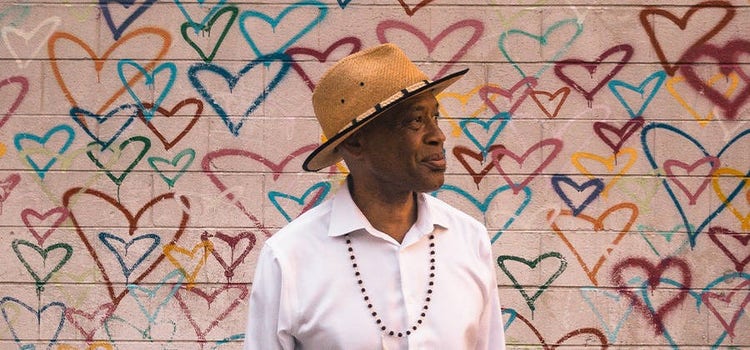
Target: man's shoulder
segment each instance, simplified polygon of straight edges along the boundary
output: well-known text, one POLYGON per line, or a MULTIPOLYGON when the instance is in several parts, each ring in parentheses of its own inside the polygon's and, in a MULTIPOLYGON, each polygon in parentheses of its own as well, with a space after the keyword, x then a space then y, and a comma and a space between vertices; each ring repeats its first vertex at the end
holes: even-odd
POLYGON ((331 203, 329 199, 306 211, 291 221, 271 236, 266 242, 266 244, 281 248, 308 244, 313 241, 319 240, 324 237, 327 237, 330 223, 331 203))
POLYGON ((448 203, 430 194, 425 193, 424 197, 430 208, 433 211, 437 214, 440 214, 463 221, 472 222, 472 223, 482 225, 477 219, 448 203))
POLYGON ((432 212, 432 215, 439 215, 439 216, 461 224, 471 226, 481 230, 486 230, 485 225, 475 218, 446 202, 436 197, 426 193, 424 196, 429 208, 432 212))

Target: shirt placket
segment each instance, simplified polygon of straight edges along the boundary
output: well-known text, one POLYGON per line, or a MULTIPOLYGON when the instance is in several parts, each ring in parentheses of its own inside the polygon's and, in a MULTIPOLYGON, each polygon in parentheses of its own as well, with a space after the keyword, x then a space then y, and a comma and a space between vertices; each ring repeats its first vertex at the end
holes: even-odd
POLYGON ((406 247, 402 247, 399 251, 399 259, 401 279, 402 293, 404 297, 404 309, 406 317, 406 322, 404 330, 409 330, 413 332, 408 336, 408 345, 409 349, 417 349, 420 342, 420 328, 425 325, 416 323, 422 313, 429 310, 424 310, 426 285, 427 268, 427 260, 429 259, 425 245, 426 238, 424 237, 406 247), (411 327, 416 325, 418 327, 415 332, 411 327))

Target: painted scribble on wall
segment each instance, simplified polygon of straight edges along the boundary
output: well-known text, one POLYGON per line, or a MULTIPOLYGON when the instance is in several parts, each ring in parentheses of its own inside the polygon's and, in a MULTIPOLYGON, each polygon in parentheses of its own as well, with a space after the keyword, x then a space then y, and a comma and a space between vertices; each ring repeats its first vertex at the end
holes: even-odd
POLYGON ((340 165, 315 174, 301 172, 301 160, 322 141, 310 104, 311 92, 324 70, 341 57, 377 43, 397 42, 433 79, 467 66, 469 75, 439 96, 450 169, 445 185, 433 194, 486 223, 493 246, 509 347, 583 347, 739 348, 750 346, 750 140, 750 2, 742 0, 662 1, 609 0, 605 1, 312 0, 263 2, 154 0, 57 2, 21 0, 0 3, 0 349, 240 349, 255 261, 262 243, 283 225, 330 196, 341 184, 347 170, 340 165))

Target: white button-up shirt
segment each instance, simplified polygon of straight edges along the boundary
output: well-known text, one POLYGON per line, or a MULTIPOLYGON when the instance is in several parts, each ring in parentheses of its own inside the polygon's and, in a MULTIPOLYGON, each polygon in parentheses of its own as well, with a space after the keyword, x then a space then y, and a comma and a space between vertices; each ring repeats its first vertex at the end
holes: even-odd
POLYGON ((418 196, 418 218, 400 244, 388 235, 373 228, 355 204, 346 186, 342 186, 335 196, 305 213, 268 239, 261 251, 252 287, 245 343, 245 350, 293 349, 504 349, 504 332, 493 261, 487 229, 478 221, 431 196, 422 194, 418 196), (422 313, 428 286, 430 257, 429 234, 434 234, 436 267, 433 290, 424 322, 407 337, 400 338, 383 334, 370 313, 375 310, 385 326, 396 332, 410 330, 422 313), (356 278, 346 242, 346 233, 350 237, 361 276, 356 278), (357 281, 361 277, 374 309, 368 309, 357 281))

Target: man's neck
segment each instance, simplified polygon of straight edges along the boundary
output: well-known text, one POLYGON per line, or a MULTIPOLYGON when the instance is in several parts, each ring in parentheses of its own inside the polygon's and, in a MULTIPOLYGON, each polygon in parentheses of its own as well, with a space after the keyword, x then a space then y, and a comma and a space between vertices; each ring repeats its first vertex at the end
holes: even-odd
POLYGON ((347 181, 352 198, 354 202, 370 223, 374 228, 389 235, 401 244, 406 234, 417 219, 417 206, 416 193, 412 192, 394 193, 386 191, 382 191, 366 186, 359 186, 352 181, 350 176, 347 181))

